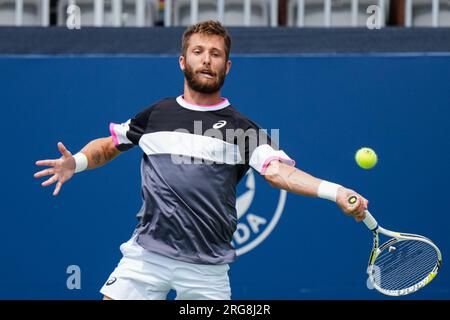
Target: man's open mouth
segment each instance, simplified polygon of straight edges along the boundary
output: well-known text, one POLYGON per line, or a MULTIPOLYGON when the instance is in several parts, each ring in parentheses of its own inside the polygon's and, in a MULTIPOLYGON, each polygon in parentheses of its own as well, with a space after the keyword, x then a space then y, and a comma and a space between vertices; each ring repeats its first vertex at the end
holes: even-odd
POLYGON ((207 78, 210 78, 211 79, 215 77, 215 75, 212 71, 208 70, 203 70, 199 72, 199 73, 207 78))

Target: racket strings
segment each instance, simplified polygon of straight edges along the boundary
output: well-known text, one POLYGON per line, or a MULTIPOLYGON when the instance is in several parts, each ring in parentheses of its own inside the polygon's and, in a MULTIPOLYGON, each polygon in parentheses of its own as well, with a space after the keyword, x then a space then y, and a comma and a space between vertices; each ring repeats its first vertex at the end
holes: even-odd
MULTIPOLYGON (((386 265, 390 264, 390 268, 386 268, 385 272, 390 270, 387 269, 393 269, 397 262, 401 262, 400 261, 405 258, 409 260, 416 258, 416 256, 422 253, 421 246, 426 245, 424 246, 429 246, 429 245, 419 241, 408 241, 401 244, 407 244, 400 247, 398 245, 392 246, 394 255, 390 251, 384 252, 384 255, 379 255, 377 259, 377 264, 382 265, 386 265), (408 252, 412 253, 409 256, 408 252)), ((429 256, 432 257, 432 255, 429 256)), ((421 257, 424 258, 426 257, 421 257)))
POLYGON ((434 268, 438 259, 437 253, 431 245, 423 241, 409 240, 398 242, 382 251, 377 258, 375 264, 376 268, 373 276, 376 283, 382 288, 388 290, 399 290, 408 288, 422 281, 434 268))
POLYGON ((436 261, 435 256, 428 249, 428 254, 424 253, 420 245, 415 244, 396 249, 399 250, 395 254, 386 252, 383 257, 377 264, 379 268, 379 278, 380 286, 389 290, 397 290, 407 288, 419 282, 428 275, 434 266, 436 261), (408 256, 412 251, 413 253, 408 256))
POLYGON ((406 266, 402 269, 395 270, 396 272, 401 273, 402 278, 398 277, 392 277, 390 278, 382 276, 382 280, 381 286, 388 290, 398 290, 405 289, 414 285, 418 283, 424 279, 431 271, 434 266, 434 261, 431 268, 423 269, 413 269, 406 266))
POLYGON ((408 252, 412 252, 414 253, 411 257, 404 253, 407 249, 403 249, 403 254, 401 250, 399 255, 393 258, 384 259, 384 261, 380 260, 380 272, 382 284, 383 287, 389 287, 389 289, 404 288, 411 286, 420 281, 427 276, 434 266, 436 261, 434 254, 422 254, 424 253, 418 245, 408 246, 408 252))

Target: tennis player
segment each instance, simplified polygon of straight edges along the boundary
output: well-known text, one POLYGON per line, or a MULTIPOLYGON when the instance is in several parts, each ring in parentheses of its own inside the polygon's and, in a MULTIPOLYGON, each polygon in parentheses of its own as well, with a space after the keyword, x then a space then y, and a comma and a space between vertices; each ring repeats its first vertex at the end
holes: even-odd
POLYGON ((124 123, 119 124, 111 123, 109 128, 111 136, 91 141, 79 152, 73 156, 62 143, 58 142, 58 148, 62 156, 58 159, 36 161, 37 165, 50 167, 35 174, 36 178, 51 175, 42 185, 47 186, 56 183, 53 195, 58 195, 62 185, 76 173, 102 166, 133 146, 139 145, 143 152, 141 166, 143 206, 138 214, 140 221, 131 239, 120 246, 123 257, 100 291, 106 299, 165 299, 169 290, 174 289, 178 299, 231 299, 231 293, 228 275, 229 264, 235 260, 236 255, 231 243, 237 224, 235 187, 247 171, 252 168, 263 176, 271 185, 297 194, 323 198, 335 201, 342 211, 359 221, 364 218, 364 211, 367 207, 367 200, 355 192, 340 185, 316 178, 294 167, 294 161, 274 144, 259 126, 237 111, 227 99, 221 97, 220 90, 231 67, 230 55, 231 39, 227 32, 219 22, 207 21, 189 27, 183 35, 179 65, 185 76, 184 91, 180 96, 159 101, 124 123), (350 206, 346 200, 351 194, 360 198, 356 205, 350 206), (234 133, 230 138, 229 131, 234 133))

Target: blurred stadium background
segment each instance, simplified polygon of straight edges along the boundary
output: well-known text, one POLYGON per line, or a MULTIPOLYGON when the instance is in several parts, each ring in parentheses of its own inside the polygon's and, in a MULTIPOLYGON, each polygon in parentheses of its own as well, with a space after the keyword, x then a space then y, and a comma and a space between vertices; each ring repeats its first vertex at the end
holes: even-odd
MULTIPOLYGON (((33 178, 35 160, 58 157, 56 143, 61 140, 74 153, 92 139, 108 135, 108 122, 123 122, 157 99, 181 94, 183 77, 177 65, 182 33, 186 25, 205 19, 218 19, 228 27, 233 40, 232 53, 233 67, 222 92, 233 105, 267 129, 280 129, 280 146, 296 160, 298 167, 319 177, 346 185, 365 195, 380 223, 391 229, 423 234, 433 239, 441 249, 444 259, 442 271, 430 285, 406 299, 450 299, 450 277, 447 266, 450 224, 447 196, 450 173, 450 0, 191 0, 77 0, 0 0, 0 100, 4 146, 0 162, 3 169, 0 271, 0 299, 101 299, 98 291, 120 258, 119 245, 128 239, 136 223, 135 215, 140 207, 139 150, 132 150, 101 169, 81 173, 64 186, 61 194, 55 198, 33 178), (366 171, 356 166, 353 153, 363 145, 376 149, 380 159, 375 169, 366 171), (377 6, 377 28, 371 30, 371 13, 366 11, 372 4, 377 6), (73 8, 79 8, 81 29, 73 28, 73 8), (77 283, 73 270, 80 271, 77 283)), ((372 239, 365 227, 344 216, 331 202, 289 195, 270 188, 260 177, 249 174, 239 186, 239 228, 233 242, 241 254, 230 270, 233 299, 385 299, 380 294, 367 288, 365 270, 372 239)))

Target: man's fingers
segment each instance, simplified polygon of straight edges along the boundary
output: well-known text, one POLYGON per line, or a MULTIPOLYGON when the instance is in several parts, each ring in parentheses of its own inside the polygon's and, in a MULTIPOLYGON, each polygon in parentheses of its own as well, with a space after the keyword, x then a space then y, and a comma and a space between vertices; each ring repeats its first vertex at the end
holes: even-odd
POLYGON ((50 185, 56 182, 58 179, 57 175, 53 175, 53 176, 41 184, 41 185, 45 187, 50 185))
POLYGON ((38 172, 34 174, 34 176, 35 178, 39 178, 47 175, 54 174, 54 169, 52 168, 48 168, 50 169, 46 169, 38 172))
POLYGON ((368 202, 365 198, 361 197, 360 204, 356 212, 355 213, 354 217, 357 222, 363 221, 365 219, 366 215, 365 210, 367 210, 368 202))
POLYGON ((368 204, 368 200, 353 191, 350 190, 350 194, 348 196, 345 209, 344 210, 345 213, 351 216, 357 221, 361 221, 365 219, 366 214, 365 210, 367 210, 368 204))
POLYGON ((366 214, 365 213, 365 212, 362 213, 354 217, 357 222, 359 222, 365 219, 366 214))
POLYGON ((361 204, 361 197, 355 194, 348 197, 348 209, 351 215, 358 211, 361 204))
POLYGON ((42 160, 36 161, 36 163, 35 164, 39 166, 56 166, 57 162, 57 160, 55 159, 50 159, 46 160, 42 160))
POLYGON ((366 199, 359 195, 354 194, 348 198, 348 213, 356 218, 357 217, 362 215, 367 208, 367 203, 368 203, 366 199), (356 197, 356 201, 352 198, 352 197, 356 197), (352 204, 350 200, 354 201, 352 204))
POLYGON ((53 196, 57 196, 60 190, 63 183, 61 181, 57 181, 59 182, 57 183, 53 193, 53 196))
POLYGON ((58 148, 62 155, 67 156, 67 157, 71 156, 71 154, 66 148, 63 144, 62 142, 58 142, 57 147, 58 145, 58 148))
POLYGON ((364 211, 365 209, 365 202, 364 200, 366 199, 362 198, 361 197, 360 206, 358 208, 358 212, 360 212, 360 213, 364 211))

